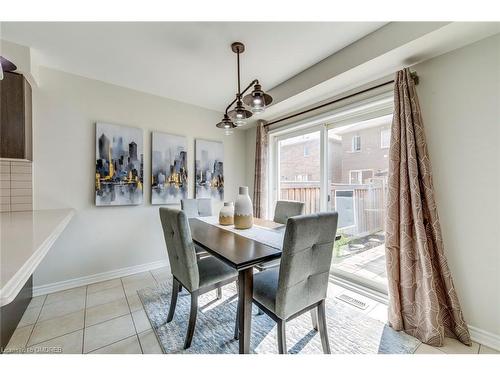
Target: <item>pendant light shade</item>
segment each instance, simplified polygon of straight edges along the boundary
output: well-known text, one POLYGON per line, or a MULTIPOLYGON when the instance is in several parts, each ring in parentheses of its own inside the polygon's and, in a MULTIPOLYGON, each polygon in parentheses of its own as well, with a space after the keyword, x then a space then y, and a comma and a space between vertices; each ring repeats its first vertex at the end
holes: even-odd
POLYGON ((228 130, 232 129, 236 127, 235 125, 228 116, 229 115, 224 115, 224 117, 221 122, 220 122, 215 125, 219 128, 223 129, 228 130))
POLYGON ((238 100, 236 107, 232 110, 228 112, 229 117, 233 120, 235 125, 237 126, 241 126, 245 124, 246 124, 246 120, 252 116, 252 112, 245 109, 245 108, 240 100, 238 100))
POLYGON ((266 107, 272 103, 272 97, 262 91, 260 84, 255 84, 254 89, 250 94, 246 95, 243 99, 244 104, 250 107, 251 111, 254 113, 259 113, 264 111, 266 107))

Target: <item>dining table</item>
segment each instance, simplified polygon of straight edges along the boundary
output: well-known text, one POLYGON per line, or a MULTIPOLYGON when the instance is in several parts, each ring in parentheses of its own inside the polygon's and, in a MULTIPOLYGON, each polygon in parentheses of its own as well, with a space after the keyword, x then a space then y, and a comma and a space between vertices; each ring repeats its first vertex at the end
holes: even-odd
POLYGON ((198 217, 189 219, 190 228, 193 241, 212 255, 238 271, 239 354, 248 354, 250 350, 250 344, 252 317, 253 285, 253 266, 280 258, 282 253, 281 247, 286 227, 285 225, 268 220, 254 218, 254 226, 249 229, 235 229, 233 225, 227 226, 219 225, 216 217, 208 217, 202 218, 198 217))

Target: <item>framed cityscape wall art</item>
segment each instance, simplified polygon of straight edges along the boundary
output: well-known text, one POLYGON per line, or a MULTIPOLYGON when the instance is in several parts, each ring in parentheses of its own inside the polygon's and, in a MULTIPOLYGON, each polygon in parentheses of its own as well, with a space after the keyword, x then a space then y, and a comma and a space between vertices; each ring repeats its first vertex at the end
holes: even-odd
POLYGON ((152 132, 152 165, 151 204, 180 204, 181 199, 186 199, 188 195, 187 142, 186 137, 157 132, 152 132))
POLYGON ((96 127, 95 202, 96 206, 106 206, 139 205, 143 203, 143 131, 139 128, 97 122, 96 127))
POLYGON ((195 194, 196 198, 211 198, 217 201, 224 201, 224 174, 223 169, 224 153, 223 142, 195 139, 195 194))

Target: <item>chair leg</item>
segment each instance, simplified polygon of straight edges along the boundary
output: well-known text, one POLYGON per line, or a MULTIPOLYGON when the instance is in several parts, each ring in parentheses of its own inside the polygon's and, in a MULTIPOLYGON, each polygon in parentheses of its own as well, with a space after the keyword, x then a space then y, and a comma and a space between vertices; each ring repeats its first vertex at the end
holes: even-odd
POLYGON ((218 300, 222 299, 222 290, 220 286, 218 289, 217 287, 217 298, 218 300))
POLYGON ((280 320, 277 324, 278 344, 278 345, 279 354, 287 354, 286 339, 285 320, 280 320))
POLYGON ((192 340, 195 328, 198 306, 198 293, 199 292, 195 291, 191 293, 191 304, 189 322, 185 341, 184 348, 184 349, 188 349, 191 345, 192 340))
POLYGON ((173 280, 172 293, 168 316, 167 319, 167 323, 171 322, 173 318, 175 311, 177 300, 180 284, 174 277, 173 280))
POLYGON ((318 316, 319 330, 322 344, 323 350, 325 354, 329 354, 331 353, 329 343, 327 328, 326 320, 325 305, 325 300, 322 300, 320 304, 317 308, 318 312, 318 316))
MULTIPOLYGON (((234 339, 237 340, 240 338, 240 329, 239 325, 240 313, 240 303, 239 298, 236 302, 236 318, 234 324, 234 339)), ((236 294, 237 296, 239 292, 238 287, 238 282, 236 282, 236 294)))
POLYGON ((311 310, 312 325, 314 330, 318 331, 318 320, 317 309, 315 308, 311 310))

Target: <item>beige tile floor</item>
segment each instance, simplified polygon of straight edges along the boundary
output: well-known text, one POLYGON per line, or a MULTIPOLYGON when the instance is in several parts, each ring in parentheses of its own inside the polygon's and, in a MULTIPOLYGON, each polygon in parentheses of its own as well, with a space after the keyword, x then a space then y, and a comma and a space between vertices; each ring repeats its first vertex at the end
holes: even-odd
POLYGON ((161 349, 138 297, 137 290, 150 286, 155 286, 170 275, 168 269, 160 269, 89 285, 34 298, 29 305, 7 347, 5 352, 14 352, 41 353, 45 352, 58 353, 115 353, 146 354, 161 353, 161 349))
MULTIPOLYGON (((150 286, 154 286, 170 277, 168 267, 150 271, 33 298, 9 343, 5 352, 42 353, 46 352, 57 353, 126 354, 150 354, 161 353, 161 349, 137 295, 137 290, 150 286)), ((445 346, 437 348, 422 344, 416 350, 416 354, 437 354, 454 353, 487 354, 499 352, 476 343, 472 347, 468 347, 452 339, 446 339, 445 346)), ((348 294, 367 303, 368 307, 361 312, 375 319, 385 322, 387 314, 387 306, 331 283, 328 292, 329 297, 335 297, 342 293, 348 294)))

